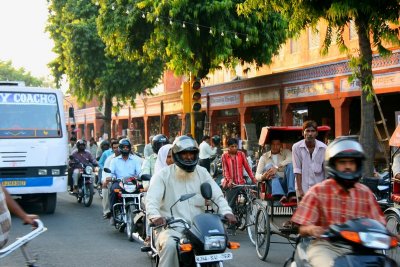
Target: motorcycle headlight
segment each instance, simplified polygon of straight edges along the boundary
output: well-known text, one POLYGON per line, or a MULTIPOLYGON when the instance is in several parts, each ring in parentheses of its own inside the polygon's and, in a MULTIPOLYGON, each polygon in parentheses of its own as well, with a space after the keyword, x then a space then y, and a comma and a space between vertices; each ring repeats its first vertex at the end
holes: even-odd
POLYGON ((92 174, 93 170, 94 169, 90 166, 86 166, 85 169, 86 174, 90 174, 88 175, 92 174))
POLYGON ((129 193, 131 193, 135 191, 136 189, 136 185, 132 184, 124 184, 124 190, 129 193))
POLYGON ((385 234, 379 233, 364 232, 360 232, 359 235, 361 241, 364 246, 370 248, 377 249, 381 249, 385 250, 390 248, 391 241, 391 237, 385 234))
POLYGON ((204 245, 204 249, 205 251, 212 250, 224 250, 226 247, 226 240, 225 236, 206 236, 205 239, 204 245))

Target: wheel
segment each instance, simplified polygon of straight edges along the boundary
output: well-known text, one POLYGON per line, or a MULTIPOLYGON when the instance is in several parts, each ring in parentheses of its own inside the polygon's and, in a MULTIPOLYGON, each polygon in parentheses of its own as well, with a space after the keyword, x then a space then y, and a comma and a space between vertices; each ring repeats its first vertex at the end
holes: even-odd
POLYGON ((42 200, 43 211, 47 214, 53 214, 55 211, 56 207, 57 197, 56 193, 51 193, 45 195, 42 200))
POLYGON ((94 191, 93 184, 85 184, 83 188, 83 202, 85 207, 89 207, 91 205, 93 198, 93 193, 94 191))
POLYGON ((132 210, 132 207, 129 206, 127 209, 126 214, 127 221, 126 222, 126 233, 130 242, 133 242, 134 240, 132 234, 133 234, 134 224, 134 214, 132 210))
POLYGON ((249 237, 249 238, 253 245, 256 245, 256 235, 255 224, 257 212, 258 210, 261 206, 261 204, 259 200, 253 200, 248 207, 248 209, 246 213, 246 223, 247 233, 249 237))
MULTIPOLYGON (((399 235, 400 233, 400 218, 397 214, 393 212, 385 215, 387 223, 386 228, 392 233, 396 235, 399 235)), ((394 260, 395 260, 397 264, 400 264, 400 248, 399 246, 397 247, 392 249, 388 251, 388 256, 394 260)))
POLYGON ((256 239, 256 249, 258 257, 262 260, 265 261, 267 257, 269 251, 270 243, 271 232, 270 229, 270 217, 267 211, 266 207, 262 207, 257 211, 255 227, 256 239))

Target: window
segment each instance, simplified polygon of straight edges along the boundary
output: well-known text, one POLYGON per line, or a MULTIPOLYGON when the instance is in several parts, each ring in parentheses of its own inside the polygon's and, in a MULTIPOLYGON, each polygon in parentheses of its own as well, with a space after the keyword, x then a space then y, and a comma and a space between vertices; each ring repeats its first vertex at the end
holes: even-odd
POLYGON ((312 28, 308 28, 308 33, 309 49, 312 49, 319 48, 320 44, 319 28, 318 25, 315 29, 312 28))
POLYGON ((299 44, 298 39, 295 39, 291 38, 290 41, 290 51, 292 54, 295 53, 299 52, 300 48, 299 50, 299 44))
POLYGON ((349 24, 349 39, 351 40, 358 39, 358 36, 354 20, 351 20, 349 24))

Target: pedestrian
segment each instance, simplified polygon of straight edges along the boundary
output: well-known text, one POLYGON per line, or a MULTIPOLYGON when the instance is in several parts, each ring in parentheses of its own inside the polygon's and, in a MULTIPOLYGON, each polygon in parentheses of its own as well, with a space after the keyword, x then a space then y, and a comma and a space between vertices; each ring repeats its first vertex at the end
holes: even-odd
POLYGON ((0 249, 5 246, 7 242, 11 225, 11 217, 10 212, 17 216, 22 220, 24 224, 29 224, 35 227, 36 225, 34 220, 40 218, 36 215, 27 214, 10 195, 5 187, 0 184, 0 249))
POLYGON ((295 175, 297 196, 300 201, 306 192, 314 185, 325 180, 324 165, 324 159, 325 151, 327 146, 322 142, 316 139, 318 132, 317 128, 318 126, 316 122, 312 120, 309 120, 304 122, 302 127, 304 139, 299 141, 292 146, 292 156, 293 168, 295 175))
POLYGON ((202 142, 199 146, 199 165, 207 169, 208 172, 210 172, 210 169, 211 157, 216 155, 217 149, 217 148, 211 145, 210 144, 211 139, 210 136, 206 135, 204 135, 202 141, 202 142))

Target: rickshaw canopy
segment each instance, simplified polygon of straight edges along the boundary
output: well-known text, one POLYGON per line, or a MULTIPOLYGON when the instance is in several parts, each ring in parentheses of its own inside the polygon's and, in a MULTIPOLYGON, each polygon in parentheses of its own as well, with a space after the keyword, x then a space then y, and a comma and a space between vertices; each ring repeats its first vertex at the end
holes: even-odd
MULTIPOLYGON (((259 140, 259 146, 263 146, 271 141, 269 140, 278 139, 283 143, 295 143, 303 138, 302 134, 303 130, 302 131, 302 126, 267 126, 262 128, 259 140)), ((317 127, 318 133, 317 139, 324 141, 325 136, 327 132, 331 129, 329 126, 321 126, 317 127)))
POLYGON ((400 147, 400 124, 398 124, 396 128, 389 141, 389 145, 395 147, 400 147))

